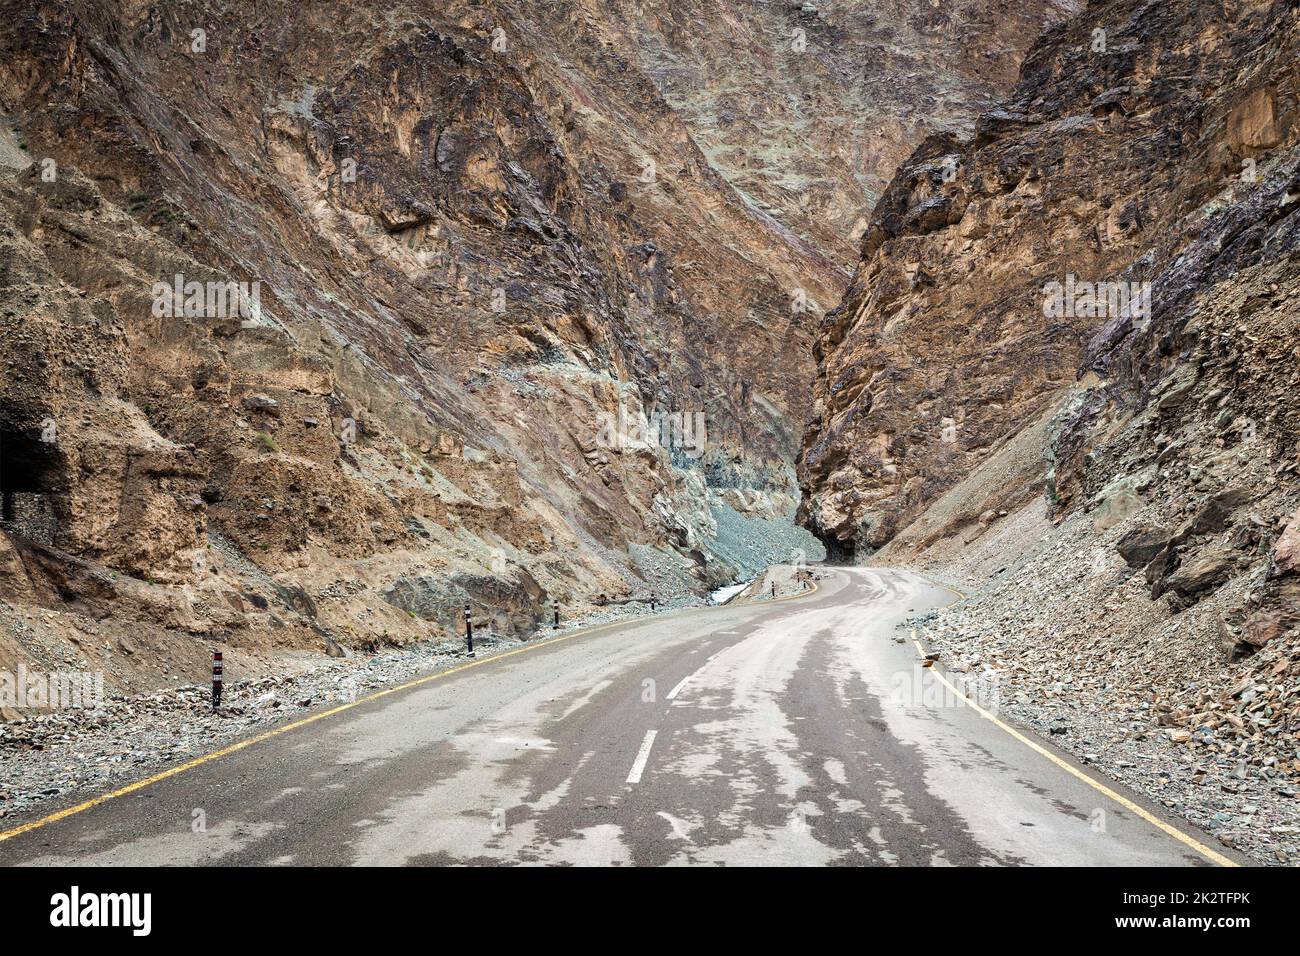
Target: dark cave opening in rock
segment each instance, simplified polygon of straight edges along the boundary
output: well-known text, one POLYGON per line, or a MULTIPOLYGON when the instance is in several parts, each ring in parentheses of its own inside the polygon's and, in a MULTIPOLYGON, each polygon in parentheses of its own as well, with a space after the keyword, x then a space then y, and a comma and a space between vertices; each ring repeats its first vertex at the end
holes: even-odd
POLYGON ((855 543, 851 540, 840 540, 830 535, 824 535, 821 539, 826 549, 826 556, 825 563, 831 565, 843 565, 850 566, 855 563, 856 553, 855 543))
POLYGON ((59 495, 63 489, 64 463, 52 428, 18 429, 0 425, 0 521, 7 532, 48 544, 52 542, 59 523, 56 504, 59 495))

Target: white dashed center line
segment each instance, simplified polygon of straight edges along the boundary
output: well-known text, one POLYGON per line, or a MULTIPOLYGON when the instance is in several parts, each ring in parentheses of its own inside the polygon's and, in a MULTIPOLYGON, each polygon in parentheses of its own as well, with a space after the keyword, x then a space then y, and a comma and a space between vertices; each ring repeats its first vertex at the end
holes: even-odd
POLYGON ((626 781, 630 784, 639 783, 643 773, 655 739, 658 731, 650 730, 646 735, 639 750, 626 781))

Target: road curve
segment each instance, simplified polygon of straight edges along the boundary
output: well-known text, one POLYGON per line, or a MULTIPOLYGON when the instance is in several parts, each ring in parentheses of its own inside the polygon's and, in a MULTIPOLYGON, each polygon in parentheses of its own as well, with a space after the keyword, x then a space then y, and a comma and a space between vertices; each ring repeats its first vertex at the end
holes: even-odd
POLYGON ((0 863, 39 865, 761 864, 766 865, 1201 865, 1216 861, 1208 838, 1101 779, 1110 796, 1043 743, 976 712, 919 663, 918 648, 895 627, 912 612, 950 603, 954 594, 904 570, 833 568, 810 598, 675 613, 534 648, 358 705, 0 842, 0 863))

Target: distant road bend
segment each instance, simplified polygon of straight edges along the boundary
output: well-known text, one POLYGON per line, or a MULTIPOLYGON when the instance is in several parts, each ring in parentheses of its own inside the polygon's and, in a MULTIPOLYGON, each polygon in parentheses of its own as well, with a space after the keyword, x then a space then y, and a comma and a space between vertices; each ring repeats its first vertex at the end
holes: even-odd
POLYGON ((356 705, 0 841, 0 863, 48 865, 338 865, 361 864, 1209 865, 1233 863, 1237 858, 1046 744, 956 697, 896 625, 915 612, 952 602, 953 593, 907 571, 828 567, 816 593, 804 598, 681 612, 537 644, 356 705), (206 818, 205 833, 190 828, 198 808, 206 818))

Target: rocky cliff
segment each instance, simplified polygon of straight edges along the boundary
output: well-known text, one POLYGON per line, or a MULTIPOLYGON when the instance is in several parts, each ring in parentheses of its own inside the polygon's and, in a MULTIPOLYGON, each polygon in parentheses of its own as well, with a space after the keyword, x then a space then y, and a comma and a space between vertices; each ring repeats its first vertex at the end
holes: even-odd
POLYGON ((843 290, 844 236, 890 165, 927 131, 962 127, 1011 78, 1021 50, 1069 5, 969 3, 961 17, 923 3, 833 4, 429 3, 8 2, 0 28, 0 289, 0 564, 10 623, 0 640, 0 660, 105 668, 111 683, 163 683, 204 672, 207 635, 256 655, 273 648, 346 649, 454 633, 464 603, 498 632, 525 635, 556 606, 578 613, 597 599, 697 593, 799 547, 816 556, 817 544, 784 528, 797 497, 793 466, 807 396, 814 320, 843 290), (865 140, 846 131, 890 118, 865 140))
POLYGON ((1297 329, 1300 305, 1300 15, 1293 3, 1095 1, 1031 49, 1012 97, 978 121, 973 137, 932 136, 905 162, 875 208, 850 292, 819 328, 813 417, 800 459, 804 518, 834 549, 945 569, 978 589, 966 608, 928 623, 931 637, 961 670, 986 670, 1000 679, 1014 716, 1035 723, 1075 750, 1263 859, 1284 862, 1300 758, 1300 579, 1297 575, 1297 329))
POLYGON ((760 0, 694 0, 658 5, 626 0, 608 5, 606 36, 629 53, 687 125, 710 162, 752 207, 772 216, 849 270, 856 258, 856 244, 867 224, 866 214, 914 146, 932 131, 968 131, 976 115, 1014 84, 1023 53, 1043 30, 1079 8, 1076 0, 1028 3, 994 0, 937 4, 907 0, 885 2, 771 3, 760 0))
MULTIPOLYGON (((1057 508, 1077 502, 1080 490, 1110 476, 1083 459, 1101 422, 1172 411, 1173 399, 1152 404, 1153 391, 1172 374, 1194 378, 1188 360, 1209 317, 1193 322, 1212 288, 1291 252, 1293 111, 1292 13, 1288 4, 1235 4, 1230 11, 1202 4, 1091 3, 1083 14, 1049 33, 1030 54, 1011 100, 980 118, 973 137, 932 136, 904 163, 874 210, 851 289, 820 326, 816 346, 819 368, 801 463, 809 524, 833 542, 872 550, 891 540, 927 507, 1069 390, 1078 386, 1080 407, 1063 417, 1054 431, 1050 493, 1057 508)), ((1256 397, 1216 395, 1243 417, 1256 397)), ((1008 484, 989 506, 1007 505, 1023 488, 1008 484)))

